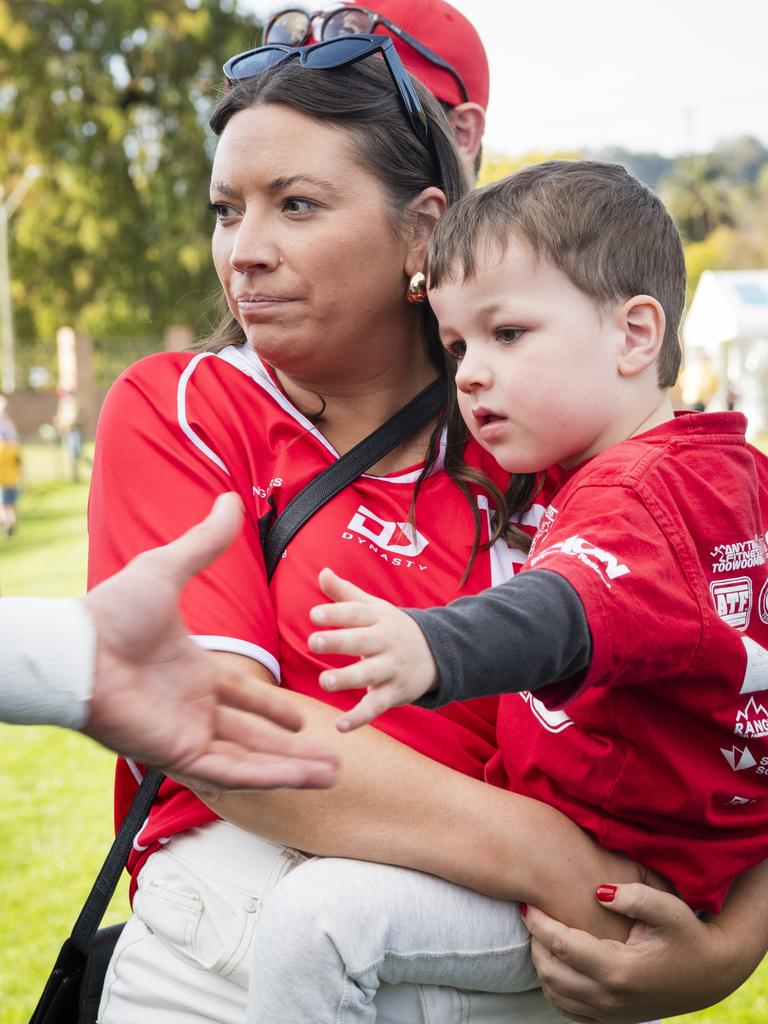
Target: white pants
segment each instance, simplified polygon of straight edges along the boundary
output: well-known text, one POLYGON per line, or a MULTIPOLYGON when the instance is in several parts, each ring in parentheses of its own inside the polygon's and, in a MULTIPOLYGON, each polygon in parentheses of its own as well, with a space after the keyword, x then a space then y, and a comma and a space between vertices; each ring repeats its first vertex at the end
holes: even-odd
MULTIPOLYGON (((133 917, 124 929, 108 968, 99 1014, 99 1024, 135 1024, 141 1020, 159 1024, 241 1024, 246 1020, 246 1003, 254 936, 262 900, 284 876, 305 859, 300 853, 268 843, 222 821, 177 836, 150 858, 140 873, 133 917)), ((378 1024, 560 1024, 564 1019, 549 1007, 538 989, 515 995, 497 995, 430 985, 382 984, 374 1001, 378 1024)), ((284 986, 301 987, 302 975, 295 965, 284 964, 284 986)), ((259 1024, 284 1024, 280 1014, 259 1024)))
POLYGON ((539 986, 530 955, 530 937, 515 903, 493 899, 427 874, 388 865, 335 858, 313 858, 297 866, 264 900, 255 932, 247 1021, 251 1024, 276 1021, 285 1024, 369 1024, 382 1019, 375 999, 382 983, 449 986, 479 993, 496 993, 493 1003, 514 1009, 513 1001, 498 994, 521 993, 539 986), (300 979, 300 984, 285 984, 287 964, 300 979))

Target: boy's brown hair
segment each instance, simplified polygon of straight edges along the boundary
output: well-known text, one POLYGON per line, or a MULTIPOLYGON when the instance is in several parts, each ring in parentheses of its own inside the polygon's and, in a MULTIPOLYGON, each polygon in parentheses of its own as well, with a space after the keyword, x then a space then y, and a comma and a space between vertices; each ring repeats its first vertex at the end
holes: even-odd
POLYGON ((658 383, 663 389, 674 386, 681 363, 679 328, 684 303, 686 274, 680 237, 670 215, 658 197, 619 165, 585 161, 550 161, 530 167, 466 195, 440 219, 432 239, 427 260, 427 275, 430 288, 461 275, 464 280, 476 274, 478 252, 489 246, 505 251, 511 234, 518 237, 565 274, 576 287, 601 305, 645 293, 656 299, 665 311, 666 326, 657 366, 658 383))

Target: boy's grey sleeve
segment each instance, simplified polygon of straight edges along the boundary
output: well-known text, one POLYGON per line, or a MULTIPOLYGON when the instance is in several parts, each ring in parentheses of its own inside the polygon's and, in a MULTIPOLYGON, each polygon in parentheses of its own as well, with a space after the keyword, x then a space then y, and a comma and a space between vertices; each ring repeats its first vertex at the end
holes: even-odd
POLYGON ((583 604, 571 584, 557 573, 539 569, 526 571, 503 583, 471 597, 459 599, 445 607, 426 609, 405 609, 424 633, 438 668, 438 687, 416 702, 420 706, 429 708, 482 696, 536 689, 572 676, 588 668, 591 656, 591 638, 583 604))

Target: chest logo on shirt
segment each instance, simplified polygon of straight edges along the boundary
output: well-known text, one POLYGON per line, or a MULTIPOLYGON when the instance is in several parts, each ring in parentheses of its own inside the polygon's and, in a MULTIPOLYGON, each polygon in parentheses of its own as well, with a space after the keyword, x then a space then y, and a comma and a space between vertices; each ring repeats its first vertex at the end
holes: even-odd
POLYGON ((752 582, 750 578, 742 576, 723 580, 716 581, 710 584, 710 591, 717 614, 726 624, 740 631, 746 630, 749 623, 752 605, 752 582))
POLYGON ((342 535, 344 540, 356 540, 395 565, 403 565, 409 568, 416 565, 422 570, 428 567, 412 561, 424 551, 429 542, 412 524, 405 522, 392 522, 381 519, 365 506, 360 505, 352 517, 342 535))
POLYGON ((260 498, 265 498, 275 488, 281 487, 283 483, 283 479, 278 477, 272 478, 266 488, 261 486, 255 485, 252 488, 253 494, 260 498))
POLYGON ((742 570, 765 564, 768 560, 768 545, 763 537, 756 535, 751 539, 735 543, 719 544, 714 547, 710 553, 712 560, 712 573, 720 573, 742 570))
POLYGON ((723 755, 733 771, 739 771, 751 768, 758 763, 746 745, 743 749, 735 745, 730 749, 720 748, 723 755))
POLYGON ((762 703, 758 703, 755 698, 751 697, 744 709, 737 713, 734 729, 735 735, 743 737, 768 737, 768 711, 762 703))

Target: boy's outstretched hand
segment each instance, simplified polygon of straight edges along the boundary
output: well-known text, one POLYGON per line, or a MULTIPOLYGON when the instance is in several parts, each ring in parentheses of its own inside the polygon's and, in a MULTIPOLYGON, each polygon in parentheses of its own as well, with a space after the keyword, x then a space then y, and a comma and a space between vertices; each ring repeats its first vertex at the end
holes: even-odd
POLYGON ((342 668, 326 670, 319 675, 320 686, 329 691, 367 687, 368 692, 355 707, 337 720, 337 729, 346 732, 368 723, 388 709, 416 700, 437 684, 437 668, 424 635, 415 621, 397 607, 364 591, 326 568, 319 575, 321 590, 336 603, 316 606, 309 612, 314 625, 332 628, 325 631, 312 633, 309 638, 310 649, 315 652, 358 656, 360 661, 342 668))

